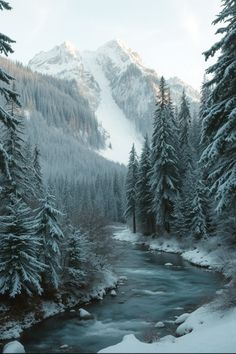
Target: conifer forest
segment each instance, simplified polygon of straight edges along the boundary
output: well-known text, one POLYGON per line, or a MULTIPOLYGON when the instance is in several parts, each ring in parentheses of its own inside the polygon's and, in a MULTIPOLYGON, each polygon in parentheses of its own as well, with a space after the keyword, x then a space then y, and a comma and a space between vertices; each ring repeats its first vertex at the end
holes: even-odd
POLYGON ((0 351, 4 353, 197 353, 236 353, 236 164, 236 0, 183 0, 113 1, 102 0, 97 3, 71 0, 16 1, 0 0, 0 284, 0 351), (129 40, 133 49, 120 39, 111 39, 118 34, 129 40), (68 36, 75 44, 64 40, 68 36))

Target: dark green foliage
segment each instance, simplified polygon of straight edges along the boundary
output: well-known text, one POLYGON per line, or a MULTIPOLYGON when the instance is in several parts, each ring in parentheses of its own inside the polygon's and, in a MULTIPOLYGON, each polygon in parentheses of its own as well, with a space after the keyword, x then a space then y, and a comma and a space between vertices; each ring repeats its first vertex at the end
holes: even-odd
POLYGON ((145 234, 150 234, 154 232, 155 226, 155 220, 154 216, 152 212, 152 195, 150 189, 150 182, 151 160, 151 152, 149 144, 148 138, 146 135, 145 139, 140 159, 137 180, 137 190, 138 212, 138 218, 141 225, 141 231, 145 234))
POLYGON ((178 159, 173 142, 173 128, 171 124, 173 120, 172 111, 170 108, 170 100, 169 100, 167 87, 164 78, 161 78, 160 91, 154 118, 152 142, 151 157, 151 163, 150 184, 152 196, 152 210, 155 216, 155 220, 158 227, 158 232, 161 233, 170 232, 170 227, 173 211, 173 205, 176 194, 178 190, 178 159))
POLYGON ((15 297, 22 294, 30 295, 35 294, 42 294, 41 279, 41 274, 46 268, 44 264, 37 259, 40 248, 40 244, 36 235, 36 223, 29 208, 19 199, 12 195, 11 194, 7 210, 7 214, 3 216, 0 216, 0 293, 9 295, 11 297, 15 297))
POLYGON ((128 166, 128 170, 126 180, 126 207, 125 214, 126 218, 131 218, 132 222, 133 232, 136 233, 136 229, 137 197, 137 189, 138 167, 138 161, 135 149, 135 147, 133 144, 130 154, 128 166))

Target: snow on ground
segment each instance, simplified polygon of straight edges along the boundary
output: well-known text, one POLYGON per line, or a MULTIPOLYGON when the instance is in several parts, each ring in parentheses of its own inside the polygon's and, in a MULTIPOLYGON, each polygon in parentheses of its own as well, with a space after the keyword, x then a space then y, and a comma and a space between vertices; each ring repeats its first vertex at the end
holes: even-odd
POLYGON ((134 335, 128 335, 123 338, 122 342, 114 346, 102 350, 98 353, 235 353, 236 347, 236 338, 235 334, 236 322, 236 309, 230 310, 224 312, 218 311, 212 311, 211 305, 206 305, 193 312, 186 320, 186 321, 177 328, 177 334, 184 336, 180 337, 168 336, 162 338, 158 342, 149 344, 140 342, 134 335), (189 333, 186 335, 182 334, 189 333))
MULTIPOLYGON (((24 316, 23 315, 21 320, 14 320, 14 314, 12 315, 12 319, 1 325, 0 340, 5 340, 15 338, 19 338, 21 334, 25 329, 29 328, 33 325, 47 318, 63 312, 68 308, 72 308, 78 304, 86 303, 95 299, 102 299, 106 294, 107 289, 111 289, 116 287, 119 278, 115 274, 108 270, 106 271, 104 270, 103 276, 103 280, 97 283, 91 291, 87 294, 83 294, 81 298, 77 298, 72 297, 67 299, 67 306, 61 303, 57 303, 52 301, 43 301, 37 309, 38 313, 36 319, 36 312, 31 312, 24 316), (40 312, 40 317, 38 316, 40 312)), ((7 308, 1 306, 0 310, 7 311, 7 308)))
POLYGON ((103 128, 109 133, 110 139, 112 145, 111 148, 107 147, 106 149, 98 152, 107 159, 126 164, 128 161, 128 153, 131 149, 133 143, 135 143, 136 150, 138 153, 141 151, 142 139, 141 135, 136 130, 133 123, 127 119, 125 115, 115 102, 112 96, 108 80, 107 80, 101 66, 96 62, 96 58, 89 51, 83 54, 85 69, 92 73, 93 76, 98 83, 101 89, 100 98, 100 102, 96 114, 98 120, 102 125, 103 128))
MULTIPOLYGON (((176 319, 175 323, 179 325, 176 331, 177 337, 169 335, 160 339, 157 343, 145 343, 141 342, 132 334, 124 336, 122 342, 110 347, 103 349, 98 353, 236 353, 236 338, 235 334, 236 324, 236 307, 226 308, 222 309, 222 303, 219 307, 220 301, 216 299, 215 301, 199 308, 190 314, 185 313, 181 315, 176 319)), ((148 238, 135 234, 124 228, 119 231, 117 230, 114 237, 122 241, 128 241, 134 243, 144 243, 148 245, 151 250, 179 253, 187 260, 197 265, 209 267, 223 272, 227 275, 231 275, 226 270, 225 264, 230 264, 224 260, 231 258, 230 250, 224 249, 221 245, 217 244, 217 240, 211 241, 204 241, 198 248, 185 250, 176 240, 163 238, 157 239, 148 238)))
POLYGON ((4 346, 3 351, 3 353, 25 353, 25 351, 24 347, 20 342, 16 341, 13 341, 8 343, 4 346))

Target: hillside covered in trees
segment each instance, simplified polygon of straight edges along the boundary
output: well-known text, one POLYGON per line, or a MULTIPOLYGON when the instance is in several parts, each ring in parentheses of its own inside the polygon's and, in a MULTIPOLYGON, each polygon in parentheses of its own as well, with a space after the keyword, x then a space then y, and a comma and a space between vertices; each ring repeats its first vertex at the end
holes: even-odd
MULTIPOLYGON (((191 292, 182 293, 182 284, 176 284, 176 272, 195 286, 202 278, 204 287, 209 275, 192 272, 197 278, 192 279, 191 267, 169 253, 188 253, 187 260, 194 264, 206 266, 224 274, 225 280, 214 278, 212 288, 207 284, 206 296, 217 294, 217 309, 225 316, 225 309, 235 311, 236 301, 236 278, 235 265, 236 243, 236 7, 236 0, 222 0, 222 10, 213 23, 221 39, 204 53, 205 59, 215 58, 215 63, 208 68, 203 80, 199 110, 197 101, 190 102, 186 90, 182 91, 180 102, 173 95, 170 82, 162 76, 155 85, 156 103, 153 107, 153 122, 151 135, 150 119, 147 123, 143 117, 136 128, 148 132, 143 140, 142 152, 138 154, 134 143, 130 152, 128 166, 101 157, 101 151, 113 146, 107 146, 108 134, 99 122, 93 107, 83 94, 75 80, 67 80, 34 72, 28 67, 8 59, 15 41, 0 32, 0 140, 0 318, 5 338, 15 337, 11 330, 19 324, 24 328, 47 317, 82 303, 86 306, 91 299, 101 300, 109 290, 108 306, 118 323, 122 322, 119 314, 127 315, 125 323, 110 334, 109 340, 131 332, 137 334, 142 326, 146 327, 145 342, 153 342, 163 333, 172 333, 167 342, 173 346, 177 343, 172 334, 187 335, 197 326, 208 323, 209 314, 190 316, 189 312, 194 310, 195 301, 203 301, 203 297, 186 300, 191 292), (184 309, 187 313, 160 321, 160 313, 153 319, 157 296, 175 295, 175 290, 180 292, 179 301, 185 305, 173 307, 172 298, 166 302, 173 314, 184 309), (139 314, 134 328, 132 321, 138 298, 142 298, 150 317, 139 314), (149 248, 164 252, 177 263, 166 262, 164 254, 152 255, 149 248), (217 254, 215 267, 201 259, 217 254), (152 289, 135 289, 148 284, 147 279, 151 274, 152 289), (125 299, 117 300, 115 309, 111 299, 125 295, 125 299), (119 241, 131 241, 134 245, 127 247, 119 241), (115 274, 114 265, 125 274, 115 274), (200 253, 196 261, 191 260, 193 254, 200 253), (127 283, 126 293, 118 290, 127 283), (167 287, 172 280, 174 288, 167 287), (217 291, 216 283, 223 286, 217 291), (146 257, 140 262, 142 253, 146 257), (140 264, 147 268, 139 269, 140 264), (229 283, 222 285, 228 278, 229 283)), ((83 309, 79 309, 79 324, 72 323, 77 331, 83 320, 94 321, 85 325, 96 332, 91 344, 97 341, 96 335, 110 328, 110 317, 103 322, 83 309)), ((127 109, 126 103, 119 104, 132 115, 136 110, 137 97, 130 92, 131 98, 121 90, 122 97, 133 101, 131 110, 127 109)), ((121 69, 112 66, 106 60, 106 70, 115 70, 119 77, 128 58, 121 55, 121 69)), ((124 342, 128 343, 126 349, 140 344, 139 339, 125 338, 118 350, 122 351, 124 342)), ((127 78, 111 82, 117 93, 127 82, 127 78)), ((0 12, 4 14, 12 9, 8 2, 0 0, 0 12)), ((111 88, 103 76, 95 71, 98 61, 93 68, 106 89, 111 88)), ((112 96, 106 92, 100 115, 112 96)), ((97 312, 101 316, 108 313, 98 301, 97 312)), ((141 103, 150 111, 151 101, 141 103)), ((73 350, 66 343, 58 348, 73 350)), ((139 60, 132 51, 131 60, 139 60)), ((153 352, 156 347, 148 347, 153 352)))

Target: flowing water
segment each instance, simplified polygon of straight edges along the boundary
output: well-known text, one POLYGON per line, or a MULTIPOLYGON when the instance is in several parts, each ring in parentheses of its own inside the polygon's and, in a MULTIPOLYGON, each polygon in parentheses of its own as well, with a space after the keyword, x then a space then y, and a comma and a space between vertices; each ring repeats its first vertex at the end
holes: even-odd
POLYGON ((118 256, 114 264, 117 275, 128 277, 118 288, 116 297, 106 296, 103 301, 94 302, 83 307, 95 316, 95 320, 83 321, 79 319, 78 309, 74 312, 67 311, 42 322, 25 331, 20 340, 25 346, 27 352, 34 353, 66 352, 81 353, 95 353, 101 349, 120 342, 124 335, 134 333, 141 341, 150 341, 155 338, 174 333, 176 327, 173 322, 177 316, 185 312, 190 312, 197 307, 213 298, 215 291, 223 286, 223 279, 219 274, 192 266, 178 255, 165 253, 152 253, 144 246, 119 241, 115 241, 115 246, 118 256), (155 323, 162 320, 166 325, 162 328, 155 328, 155 323), (172 262, 172 266, 165 265, 172 262), (66 344, 66 348, 59 347, 66 344))

